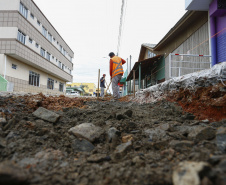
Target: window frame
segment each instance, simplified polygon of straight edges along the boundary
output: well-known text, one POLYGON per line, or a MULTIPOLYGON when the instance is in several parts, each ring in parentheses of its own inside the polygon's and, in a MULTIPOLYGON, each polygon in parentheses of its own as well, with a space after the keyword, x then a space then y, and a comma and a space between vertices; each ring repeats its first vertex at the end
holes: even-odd
POLYGON ((51 55, 49 52, 46 52, 46 59, 50 61, 51 55))
POLYGON ((40 52, 41 56, 45 58, 45 56, 46 50, 41 47, 40 50, 40 52), (44 56, 43 54, 44 52, 44 56))
POLYGON ((26 40, 26 36, 22 31, 18 30, 17 39, 19 41, 25 45, 26 40))
POLYGON ((40 87, 40 74, 36 73, 32 71, 29 71, 29 82, 28 80, 29 85, 36 86, 36 87, 40 87))
POLYGON ((42 32, 43 36, 47 37, 47 30, 43 25, 42 27, 42 32))
POLYGON ((53 90, 54 88, 54 80, 50 78, 48 78, 47 81, 47 89, 49 89, 53 90))
POLYGON ((59 82, 59 90, 60 92, 64 92, 64 83, 59 82))
POLYGON ((19 12, 27 19, 28 11, 28 10, 23 3, 20 2, 19 12))

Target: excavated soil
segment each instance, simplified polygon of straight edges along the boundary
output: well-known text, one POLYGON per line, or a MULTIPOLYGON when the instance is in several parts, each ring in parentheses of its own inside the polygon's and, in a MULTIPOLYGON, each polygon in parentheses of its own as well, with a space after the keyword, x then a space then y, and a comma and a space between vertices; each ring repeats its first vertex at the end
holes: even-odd
MULTIPOLYGON (((107 99, 71 98, 63 96, 57 97, 47 97, 42 94, 37 95, 15 96, 11 95, 5 96, 0 96, 0 118, 6 119, 0 123, 0 184, 29 184, 34 185, 65 184, 93 185, 140 184, 145 185, 178 184, 174 177, 175 173, 181 177, 188 172, 177 172, 177 167, 180 162, 186 161, 199 163, 204 161, 207 166, 196 173, 200 184, 226 184, 226 147, 225 140, 226 136, 225 103, 225 94, 207 93, 211 91, 214 92, 215 86, 210 89, 199 89, 195 93, 181 90, 177 95, 171 97, 171 101, 165 100, 154 103, 140 105, 129 101, 128 97, 116 102, 112 102, 107 99), (69 129, 83 123, 91 123, 104 129, 102 134, 91 142, 70 133, 69 129), (31 114, 41 106, 60 115, 60 119, 54 124, 39 118, 31 114), (94 148, 89 152, 90 147, 94 148), (219 101, 209 101, 215 99, 219 101), (112 134, 112 130, 117 131, 112 134), (122 146, 120 150, 117 146, 122 146)), ((189 178, 193 178, 192 174, 189 178)))

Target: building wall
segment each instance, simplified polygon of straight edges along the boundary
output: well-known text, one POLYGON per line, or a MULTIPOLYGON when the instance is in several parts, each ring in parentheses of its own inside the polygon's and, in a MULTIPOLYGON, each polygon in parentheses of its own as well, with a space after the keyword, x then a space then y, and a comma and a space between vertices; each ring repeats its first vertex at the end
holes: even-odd
MULTIPOLYGON (((189 54, 206 55, 210 55, 209 46, 209 39, 208 22, 207 22, 203 25, 188 38, 178 47, 172 51, 172 53, 183 54, 189 54)), ((209 57, 187 57, 177 56, 173 56, 170 58, 174 61, 184 61, 182 62, 180 63, 172 62, 172 66, 174 67, 191 68, 200 68, 205 69, 210 68, 210 64, 211 58, 209 57), (198 62, 201 64, 195 64, 191 62, 198 62), (208 62, 208 64, 205 64, 201 62, 208 62), (185 61, 189 61, 186 63, 182 63, 185 61)), ((169 55, 167 55, 165 61, 165 78, 169 80, 169 55)), ((198 70, 183 69, 185 70, 182 70, 180 75, 191 73, 198 70)), ((178 76, 179 74, 178 70, 172 70, 172 76, 178 76)))
MULTIPOLYGON (((10 82, 14 84, 14 91, 19 92, 40 92, 52 94, 62 94, 64 93, 59 91, 59 82, 64 83, 64 92, 66 88, 66 86, 65 82, 44 72, 15 59, 8 56, 7 55, 6 72, 7 72, 6 79, 10 82), (40 75, 40 87, 29 85, 29 71, 35 72, 36 73, 40 75), (47 89, 47 79, 50 78, 54 80, 54 88, 53 90, 47 89), (16 69, 12 69, 12 64, 16 65, 17 67, 16 69)), ((0 58, 5 57, 1 53, 0 58)), ((0 73, 0 75, 4 76, 5 75, 0 73)))
POLYGON ((73 70, 73 65, 72 60, 74 56, 73 52, 63 39, 44 15, 33 1, 34 0, 1 0, 0 3, 0 66, 5 66, 5 54, 7 57, 6 71, 4 67, 0 67, 0 74, 5 75, 8 81, 14 84, 14 91, 37 92, 47 92, 53 94, 59 93, 62 94, 59 90, 59 82, 65 84, 63 89, 66 89, 66 82, 72 81, 71 71, 73 70), (29 80, 29 70, 40 74, 40 87, 34 87, 28 84, 29 80), (47 79, 49 78, 54 79, 54 90, 47 90, 47 79), (18 40, 18 34, 20 30, 25 36, 25 44, 18 40), (41 47, 47 52, 50 53, 50 60, 46 57, 41 56, 41 47), (27 18, 20 11, 20 6, 23 5, 27 10, 27 18), (47 36, 43 36, 43 26, 47 31, 47 36), (17 66, 16 70, 12 68, 12 64, 17 66), (60 60, 61 65, 58 64, 60 60), (49 34, 52 37, 48 37, 49 34))
POLYGON ((95 84, 93 83, 69 83, 71 84, 67 84, 67 86, 72 86, 70 87, 77 86, 79 87, 80 85, 84 85, 88 87, 89 88, 84 88, 85 92, 86 93, 90 93, 88 94, 93 95, 93 92, 96 92, 96 88, 97 89, 95 84))

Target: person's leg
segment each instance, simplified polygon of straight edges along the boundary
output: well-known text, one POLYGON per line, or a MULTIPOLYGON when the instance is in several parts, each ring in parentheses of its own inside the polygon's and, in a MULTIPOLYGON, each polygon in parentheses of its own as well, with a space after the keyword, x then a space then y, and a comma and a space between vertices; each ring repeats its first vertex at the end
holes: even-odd
POLYGON ((101 87, 101 92, 100 96, 103 97, 104 95, 104 89, 105 88, 101 87))
POLYGON ((112 84, 113 98, 116 99, 117 99, 118 93, 117 89, 118 90, 117 76, 116 76, 112 78, 112 84))
POLYGON ((122 75, 117 75, 117 99, 121 98, 120 97, 119 88, 118 83, 121 81, 122 75))

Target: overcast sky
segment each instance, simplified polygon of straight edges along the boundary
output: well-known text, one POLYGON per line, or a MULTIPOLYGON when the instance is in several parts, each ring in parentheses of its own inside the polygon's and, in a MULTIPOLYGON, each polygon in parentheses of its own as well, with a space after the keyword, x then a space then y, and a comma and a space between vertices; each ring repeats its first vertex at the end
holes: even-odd
MULTIPOLYGON (((88 82, 97 84, 98 80, 98 69, 100 69, 102 74, 107 74, 106 80, 109 82, 109 52, 117 52, 117 48, 122 0, 47 0, 34 0, 43 13, 74 52, 74 57, 73 82, 88 82)), ((157 44, 185 13, 185 0, 125 0, 126 2, 121 44, 119 56, 126 60, 132 54, 132 66, 137 61, 142 43, 148 43, 157 44)), ((124 69, 125 71, 128 65, 124 65, 124 69)))

